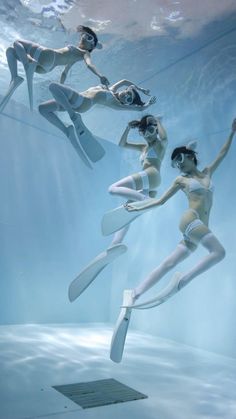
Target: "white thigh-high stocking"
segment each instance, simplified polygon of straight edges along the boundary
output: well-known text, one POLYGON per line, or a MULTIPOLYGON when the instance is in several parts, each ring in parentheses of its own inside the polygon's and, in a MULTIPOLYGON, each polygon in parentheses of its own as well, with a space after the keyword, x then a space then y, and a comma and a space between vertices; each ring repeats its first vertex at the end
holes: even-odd
POLYGON ((137 298, 149 289, 154 285, 167 273, 172 269, 179 263, 189 256, 191 252, 184 244, 180 243, 172 253, 155 269, 148 275, 148 277, 135 288, 134 291, 135 298, 137 298))
MULTIPOLYGON (((73 94, 77 92, 66 86, 62 85, 58 83, 52 83, 49 85, 49 89, 57 102, 61 107, 67 111, 70 117, 73 118, 75 117, 75 109, 74 111, 73 106, 70 102, 70 98, 74 95, 73 94)), ((82 96, 78 94, 78 98, 76 100, 76 107, 78 108, 82 103, 84 99, 83 96, 82 96)))
MULTIPOLYGON (((202 259, 195 267, 185 274, 182 274, 178 272, 175 273, 171 280, 163 290, 154 298, 150 300, 134 306, 138 309, 145 309, 154 307, 159 305, 163 303, 176 293, 186 285, 194 278, 204 272, 223 259, 225 255, 225 251, 223 247, 217 239, 212 233, 208 233, 201 239, 200 243, 209 251, 209 255, 202 259)), ((138 287, 135 295, 136 299, 140 294, 138 295, 140 292, 138 287)), ((141 289, 142 292, 148 288, 146 287, 141 289)))
POLYGON ((132 201, 136 201, 143 200, 147 198, 146 194, 143 193, 136 190, 136 185, 134 180, 132 176, 128 176, 116 182, 109 187, 109 193, 120 196, 124 197, 127 199, 131 199, 132 201))
POLYGON ((215 237, 213 233, 208 233, 202 238, 200 242, 210 253, 202 259, 195 267, 185 274, 180 277, 179 285, 179 289, 186 285, 189 282, 197 276, 204 272, 222 260, 225 256, 225 251, 223 247, 216 237, 215 237))

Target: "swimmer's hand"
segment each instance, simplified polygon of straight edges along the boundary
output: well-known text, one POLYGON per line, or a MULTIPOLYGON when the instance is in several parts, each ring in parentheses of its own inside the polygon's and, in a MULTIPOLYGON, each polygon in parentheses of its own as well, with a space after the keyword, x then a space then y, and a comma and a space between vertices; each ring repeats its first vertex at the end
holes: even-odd
POLYGON ((100 78, 101 84, 107 86, 107 88, 110 83, 108 79, 104 76, 101 76, 100 78))
POLYGON ((150 207, 154 200, 153 198, 149 198, 142 201, 130 202, 129 202, 124 205, 125 209, 129 211, 129 212, 134 211, 140 211, 150 207))
POLYGON ((232 132, 234 132, 235 134, 236 130, 236 117, 233 121, 232 126, 232 132))
POLYGON ((136 207, 136 203, 137 205, 136 201, 135 203, 128 203, 124 204, 124 208, 129 212, 135 211, 139 211, 139 208, 136 207))
POLYGON ((152 95, 150 93, 150 89, 139 88, 140 91, 144 94, 148 96, 152 95))
POLYGON ((130 121, 128 124, 128 127, 132 129, 137 128, 139 125, 139 121, 132 120, 134 121, 130 121))
POLYGON ((144 107, 148 107, 156 103, 157 98, 155 97, 157 96, 152 96, 144 106, 144 107))

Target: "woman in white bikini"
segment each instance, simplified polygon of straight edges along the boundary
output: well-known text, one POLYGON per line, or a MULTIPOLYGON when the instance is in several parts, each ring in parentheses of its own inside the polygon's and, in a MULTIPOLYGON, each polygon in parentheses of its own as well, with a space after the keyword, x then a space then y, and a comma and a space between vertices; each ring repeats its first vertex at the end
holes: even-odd
MULTIPOLYGON (((150 196, 154 197, 156 194, 156 189, 160 183, 160 169, 162 161, 164 157, 167 144, 167 136, 165 130, 162 125, 159 118, 152 115, 146 115, 139 121, 131 121, 123 133, 119 143, 119 146, 135 150, 141 153, 141 157, 142 171, 124 178, 109 187, 109 192, 126 198, 135 201, 145 199, 150 196), (130 130, 137 128, 139 132, 146 142, 146 144, 140 143, 128 142, 128 137, 130 130)), ((127 249, 126 245, 121 244, 128 230, 129 225, 116 232, 111 243, 108 248, 97 256, 84 268, 70 285, 69 290, 69 297, 70 301, 74 301, 89 285, 107 265, 111 263, 119 256, 124 253, 127 249)))
MULTIPOLYGON (((159 118, 152 115, 146 115, 139 121, 131 121, 126 128, 119 143, 120 147, 137 151, 140 153, 140 162, 143 170, 128 176, 114 183, 109 187, 109 191, 111 194, 121 196, 132 201, 140 201, 150 197, 154 198, 156 195, 156 190, 161 181, 160 170, 161 164, 164 157, 167 145, 168 144, 166 132, 159 118), (139 133, 143 138, 147 144, 127 141, 131 129, 138 129, 139 133)), ((123 242, 122 241, 129 228, 129 225, 115 233, 112 243, 112 245, 123 242)))
POLYGON ((189 207, 180 219, 180 229, 183 235, 183 239, 177 246, 174 251, 133 290, 125 290, 124 292, 122 308, 113 334, 111 349, 111 357, 116 363, 121 361, 126 335, 131 313, 131 309, 145 309, 154 307, 160 305, 189 283, 193 279, 207 270, 222 260, 225 256, 225 251, 222 245, 216 237, 208 227, 213 195, 213 185, 211 179, 212 175, 225 157, 229 150, 236 130, 236 118, 232 124, 232 130, 226 142, 213 162, 202 171, 198 170, 196 154, 194 148, 185 146, 174 149, 171 158, 173 167, 177 167, 181 171, 181 175, 177 177, 170 188, 158 199, 149 199, 145 201, 133 203, 127 203, 126 208, 130 211, 140 211, 156 207, 162 205, 180 190, 184 192, 188 200, 189 207), (199 261, 199 263, 186 273, 182 274, 177 272, 166 287, 154 298, 148 301, 141 303, 136 303, 137 299, 158 282, 166 274, 186 258, 197 248, 199 243, 207 250, 209 254, 199 261))
POLYGON ((63 66, 65 67, 61 75, 60 82, 63 84, 67 76, 68 72, 74 64, 80 61, 84 61, 88 68, 97 76, 98 76, 102 84, 107 86, 109 83, 108 79, 101 74, 91 62, 91 53, 95 48, 102 49, 102 44, 98 40, 97 36, 94 31, 88 27, 80 26, 76 29, 82 34, 78 46, 71 45, 58 49, 53 49, 44 47, 38 44, 23 40, 18 40, 14 42, 13 46, 8 48, 6 51, 7 60, 11 75, 11 80, 8 92, 7 93, 0 104, 0 112, 2 112, 15 90, 24 80, 22 77, 18 76, 17 65, 17 61, 19 61, 23 64, 28 84, 30 106, 31 110, 33 106, 33 96, 32 83, 34 72, 42 74, 52 71, 56 66, 63 66))
POLYGON ((141 99, 138 91, 140 91, 146 95, 149 95, 149 90, 134 85, 131 81, 126 80, 122 80, 107 88, 100 86, 92 87, 85 91, 80 93, 62 84, 56 83, 51 83, 49 88, 55 100, 50 100, 39 105, 39 111, 49 122, 55 126, 65 134, 75 148, 80 146, 81 141, 86 143, 85 138, 87 134, 92 135, 85 126, 82 121, 80 114, 87 111, 96 104, 111 108, 111 109, 128 111, 132 110, 137 111, 143 111, 156 102, 156 99, 153 95, 145 104, 141 99), (56 112, 66 112, 67 112, 73 124, 68 126, 57 116, 56 112), (119 91, 120 88, 124 88, 123 89, 119 91))
POLYGON ((186 147, 179 147, 174 150, 171 157, 173 166, 179 168, 181 175, 176 178, 173 184, 160 199, 149 200, 149 202, 127 204, 127 210, 141 210, 162 205, 176 193, 181 190, 185 193, 189 203, 189 207, 180 220, 180 229, 183 234, 183 239, 171 255, 144 280, 133 292, 133 302, 155 284, 168 272, 184 259, 190 255, 193 250, 200 244, 209 252, 195 267, 185 274, 176 273, 169 285, 155 298, 148 303, 136 304, 137 308, 159 305, 186 285, 193 279, 223 259, 225 255, 225 251, 222 245, 208 227, 214 189, 211 178, 213 174, 227 154, 231 145, 236 129, 236 118, 232 124, 232 129, 228 139, 213 162, 202 171, 198 170, 197 165, 196 152, 186 147))

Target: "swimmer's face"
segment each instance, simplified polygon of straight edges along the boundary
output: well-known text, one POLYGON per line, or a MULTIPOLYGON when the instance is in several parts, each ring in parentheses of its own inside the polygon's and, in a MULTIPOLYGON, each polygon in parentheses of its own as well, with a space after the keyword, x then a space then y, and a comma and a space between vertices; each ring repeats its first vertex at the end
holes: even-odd
POLYGON ((82 48, 89 51, 93 49, 95 46, 95 41, 94 37, 90 34, 86 32, 82 32, 79 45, 82 48))
POLYGON ((190 171, 196 166, 194 162, 194 156, 190 154, 180 153, 179 153, 172 162, 172 165, 173 167, 177 167, 180 171, 184 173, 188 173, 190 171))
POLYGON ((126 89, 118 93, 119 99, 121 103, 127 105, 131 105, 133 102, 134 98, 134 94, 132 90, 130 89, 126 89))
POLYGON ((145 128, 143 129, 139 129, 139 133, 144 137, 147 142, 151 142, 157 136, 158 132, 158 127, 156 118, 152 117, 148 117, 147 120, 147 124, 145 128))

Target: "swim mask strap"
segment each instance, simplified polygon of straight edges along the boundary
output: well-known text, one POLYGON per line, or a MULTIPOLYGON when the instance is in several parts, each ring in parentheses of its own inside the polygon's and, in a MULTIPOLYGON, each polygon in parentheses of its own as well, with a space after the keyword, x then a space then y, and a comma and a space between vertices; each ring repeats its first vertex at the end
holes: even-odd
POLYGON ((101 42, 97 42, 96 47, 94 48, 101 49, 103 48, 103 46, 101 42))
POLYGON ((186 145, 186 149, 193 151, 195 151, 197 147, 197 142, 196 140, 192 140, 186 145))

